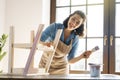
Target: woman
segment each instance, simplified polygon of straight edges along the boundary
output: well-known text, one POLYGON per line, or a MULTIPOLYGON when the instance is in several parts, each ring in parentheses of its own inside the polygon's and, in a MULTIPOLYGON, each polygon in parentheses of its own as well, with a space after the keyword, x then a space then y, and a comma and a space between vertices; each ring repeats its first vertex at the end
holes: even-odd
MULTIPOLYGON (((54 40, 55 36, 56 33, 58 29, 63 29, 63 31, 61 35, 60 40, 57 47, 56 52, 53 58, 49 71, 50 74, 67 74, 69 73, 69 69, 68 62, 69 64, 74 63, 78 61, 83 58, 88 58, 90 56, 91 52, 92 51, 85 51, 84 53, 77 57, 74 57, 76 53, 76 51, 79 45, 78 46, 79 42, 79 38, 83 36, 84 35, 83 31, 84 33, 84 23, 86 19, 86 18, 85 14, 81 11, 75 11, 75 12, 69 15, 69 17, 64 20, 63 24, 59 23, 53 23, 43 31, 41 38, 41 41, 45 43, 42 44, 49 46, 52 45, 52 41, 54 40)), ((43 54, 42 59, 41 59, 39 67, 45 67, 45 64, 48 58, 48 56, 46 56, 50 53, 45 53, 47 54, 43 54)))

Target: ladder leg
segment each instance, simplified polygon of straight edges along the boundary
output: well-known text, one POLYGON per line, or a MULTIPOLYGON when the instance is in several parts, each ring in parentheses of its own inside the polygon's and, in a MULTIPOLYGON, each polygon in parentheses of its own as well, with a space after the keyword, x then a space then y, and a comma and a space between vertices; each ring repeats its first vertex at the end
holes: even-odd
POLYGON ((34 40, 31 50, 30 49, 30 54, 29 54, 27 62, 24 70, 23 75, 26 75, 27 74, 29 69, 34 56, 36 49, 38 43, 41 36, 42 31, 43 29, 43 25, 40 25, 38 29, 37 33, 34 40))

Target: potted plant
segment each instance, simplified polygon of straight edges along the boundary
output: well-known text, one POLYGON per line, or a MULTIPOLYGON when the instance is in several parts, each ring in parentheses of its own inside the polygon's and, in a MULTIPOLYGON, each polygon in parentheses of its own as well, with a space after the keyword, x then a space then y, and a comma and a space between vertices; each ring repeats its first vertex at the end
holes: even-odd
MULTIPOLYGON (((4 34, 0 37, 0 63, 1 61, 6 54, 6 53, 7 52, 3 51, 3 48, 5 45, 8 35, 4 34)), ((0 74, 2 71, 3 70, 0 70, 0 74)), ((0 66, 1 66, 1 65, 0 64, 0 66)))

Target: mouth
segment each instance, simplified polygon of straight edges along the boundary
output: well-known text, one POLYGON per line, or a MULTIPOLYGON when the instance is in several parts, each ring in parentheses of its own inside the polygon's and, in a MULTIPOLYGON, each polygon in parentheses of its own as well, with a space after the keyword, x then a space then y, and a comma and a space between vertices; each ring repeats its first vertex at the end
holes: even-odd
POLYGON ((69 29, 73 29, 74 27, 70 22, 68 26, 69 29))

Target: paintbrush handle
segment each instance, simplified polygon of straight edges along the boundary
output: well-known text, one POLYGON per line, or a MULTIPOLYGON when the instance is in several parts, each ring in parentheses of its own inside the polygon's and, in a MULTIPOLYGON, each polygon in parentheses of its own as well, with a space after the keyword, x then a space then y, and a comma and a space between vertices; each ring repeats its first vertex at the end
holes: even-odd
MULTIPOLYGON (((92 53, 98 50, 100 49, 98 48, 100 47, 96 46, 92 49, 91 48, 92 53)), ((86 56, 86 54, 83 55, 86 56)))

